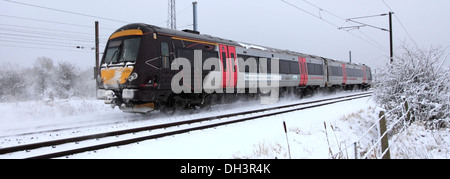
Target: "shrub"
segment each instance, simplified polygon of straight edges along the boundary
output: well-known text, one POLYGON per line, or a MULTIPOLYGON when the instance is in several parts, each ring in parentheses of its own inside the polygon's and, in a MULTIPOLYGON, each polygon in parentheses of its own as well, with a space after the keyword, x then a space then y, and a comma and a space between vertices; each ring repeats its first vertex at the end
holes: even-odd
POLYGON ((387 64, 385 68, 381 69, 377 77, 379 82, 376 86, 375 93, 375 98, 378 104, 379 104, 388 111, 393 110, 394 119, 398 119, 406 112, 402 109, 406 100, 408 103, 413 117, 410 122, 417 120, 424 121, 428 127, 434 128, 449 127, 450 107, 450 68, 443 65, 450 54, 447 49, 439 48, 433 48, 429 50, 421 50, 417 49, 411 50, 404 46, 402 50, 403 54, 400 58, 395 58, 393 63, 387 64))

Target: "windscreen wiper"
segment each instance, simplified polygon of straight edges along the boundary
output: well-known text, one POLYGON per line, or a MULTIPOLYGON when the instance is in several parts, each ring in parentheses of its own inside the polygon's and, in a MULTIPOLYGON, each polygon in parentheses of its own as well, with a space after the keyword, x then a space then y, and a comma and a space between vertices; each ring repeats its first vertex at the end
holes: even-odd
POLYGON ((119 50, 116 50, 110 60, 110 63, 108 64, 112 64, 113 63, 113 59, 117 54, 119 50))

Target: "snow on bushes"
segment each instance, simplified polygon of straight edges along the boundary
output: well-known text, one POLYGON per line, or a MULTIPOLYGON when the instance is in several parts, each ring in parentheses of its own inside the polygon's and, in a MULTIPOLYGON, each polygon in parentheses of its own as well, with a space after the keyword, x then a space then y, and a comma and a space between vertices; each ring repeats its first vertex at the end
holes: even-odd
POLYGON ((417 49, 411 50, 404 46, 402 50, 403 56, 394 59, 393 63, 387 64, 385 68, 379 70, 375 94, 376 102, 388 111, 393 110, 394 117, 391 118, 392 122, 398 119, 406 113, 403 107, 407 100, 412 116, 409 122, 417 121, 422 121, 426 123, 428 127, 435 128, 450 127, 450 68, 444 66, 444 62, 446 61, 450 54, 447 49, 439 48, 433 48, 429 50, 421 50, 417 49))
POLYGON ((90 68, 86 70, 81 70, 70 62, 62 61, 58 62, 55 66, 52 59, 45 57, 38 57, 31 68, 27 68, 17 65, 13 65, 8 63, 0 64, 0 102, 12 102, 17 101, 40 100, 67 99, 72 97, 91 98, 95 97, 95 81, 93 78, 93 72, 90 68))
POLYGON ((9 101, 18 99, 19 100, 26 98, 25 89, 26 84, 24 76, 22 74, 23 72, 19 70, 16 70, 15 67, 9 64, 5 64, 5 65, 0 66, 0 101, 9 101))

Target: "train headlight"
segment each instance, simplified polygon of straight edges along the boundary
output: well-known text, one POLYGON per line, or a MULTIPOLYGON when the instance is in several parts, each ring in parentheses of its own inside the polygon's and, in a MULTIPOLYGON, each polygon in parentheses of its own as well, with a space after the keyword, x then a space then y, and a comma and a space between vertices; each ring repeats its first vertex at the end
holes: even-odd
POLYGON ((130 74, 129 78, 128 76, 128 81, 130 81, 130 82, 138 78, 138 74, 136 72, 132 72, 134 73, 130 74))

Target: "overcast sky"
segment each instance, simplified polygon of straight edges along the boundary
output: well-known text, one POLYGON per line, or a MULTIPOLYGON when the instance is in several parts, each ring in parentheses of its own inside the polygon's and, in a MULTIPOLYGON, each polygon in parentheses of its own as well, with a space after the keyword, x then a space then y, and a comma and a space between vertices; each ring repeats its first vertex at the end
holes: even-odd
MULTIPOLYGON (((363 27, 358 30, 339 30, 338 27, 346 27, 354 25, 346 22, 347 18, 376 15, 386 13, 391 9, 396 13, 393 17, 394 50, 398 51, 402 44, 428 49, 433 46, 450 47, 450 10, 450 0, 373 0, 341 0, 337 1, 325 0, 256 0, 197 0, 199 29, 201 33, 238 41, 301 52, 345 61, 349 60, 349 51, 352 51, 352 61, 380 68, 389 58, 389 33, 375 28, 363 27)), ((7 62, 24 66, 31 66, 35 59, 43 56, 52 58, 55 62, 63 60, 73 62, 82 67, 91 67, 95 66, 94 42, 94 21, 100 21, 100 37, 103 53, 105 42, 114 30, 128 23, 142 22, 163 27, 167 27, 167 0, 128 0, 124 1, 110 0, 0 0, 0 64, 7 62), (76 49, 80 45, 84 49, 76 49)), ((178 29, 192 29, 192 0, 177 0, 176 5, 178 29)), ((378 16, 369 18, 358 19, 358 21, 382 28, 389 29, 388 16, 378 16)))

